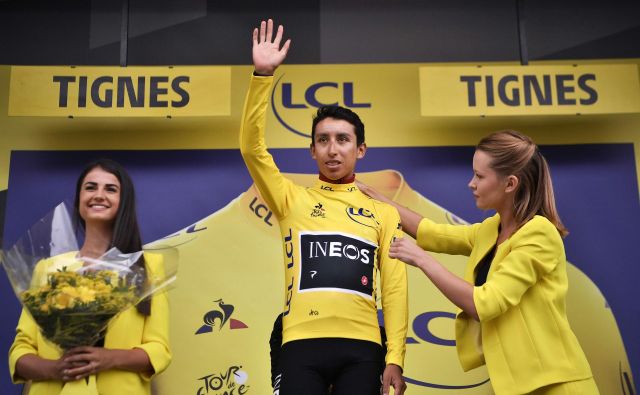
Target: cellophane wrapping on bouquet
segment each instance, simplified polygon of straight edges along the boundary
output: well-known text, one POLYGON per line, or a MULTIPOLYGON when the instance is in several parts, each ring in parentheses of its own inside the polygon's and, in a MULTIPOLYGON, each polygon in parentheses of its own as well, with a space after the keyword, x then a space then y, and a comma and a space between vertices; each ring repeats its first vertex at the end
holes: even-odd
POLYGON ((14 291, 22 305, 38 325, 44 337, 59 347, 63 352, 77 346, 90 346, 96 344, 104 335, 110 320, 119 313, 160 291, 165 291, 176 278, 177 268, 177 251, 170 247, 154 249, 153 253, 163 255, 162 267, 151 270, 143 265, 134 264, 143 256, 143 251, 123 253, 114 248, 97 258, 82 257, 79 253, 79 247, 82 236, 77 232, 67 204, 62 203, 31 227, 10 249, 3 251, 2 262, 14 291))

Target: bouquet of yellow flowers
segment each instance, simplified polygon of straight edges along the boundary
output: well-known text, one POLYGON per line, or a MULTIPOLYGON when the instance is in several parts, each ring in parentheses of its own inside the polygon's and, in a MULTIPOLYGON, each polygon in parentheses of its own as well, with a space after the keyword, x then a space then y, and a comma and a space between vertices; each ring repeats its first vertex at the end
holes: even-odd
POLYGON ((108 270, 78 272, 68 270, 64 267, 48 274, 46 284, 41 286, 30 289, 22 293, 22 303, 36 321, 45 337, 65 350, 78 346, 95 344, 102 336, 110 319, 126 308, 135 304, 138 298, 135 286, 124 277, 119 276, 117 272, 108 270))
MULTIPOLYGON (((143 265, 136 264, 142 257, 143 251, 125 254, 113 248, 97 259, 79 256, 77 238, 67 207, 62 203, 51 213, 39 221, 10 249, 0 257, 17 297, 38 325, 44 337, 59 347, 63 352, 78 346, 91 346, 103 338, 110 320, 119 313, 157 292, 164 289, 176 279, 176 259, 163 260, 170 265, 152 273, 143 265)), ((162 250, 154 250, 156 254, 163 254, 162 250)))

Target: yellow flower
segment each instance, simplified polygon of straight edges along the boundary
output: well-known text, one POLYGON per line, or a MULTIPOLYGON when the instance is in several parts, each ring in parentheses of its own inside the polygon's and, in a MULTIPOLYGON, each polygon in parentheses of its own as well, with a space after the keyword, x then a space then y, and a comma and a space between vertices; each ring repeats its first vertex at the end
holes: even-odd
POLYGON ((61 291, 62 293, 74 298, 78 298, 79 297, 79 293, 77 288, 70 286, 65 286, 61 288, 61 291))
POLYGON ((79 296, 80 301, 84 303, 93 302, 95 299, 96 291, 85 286, 82 286, 78 288, 79 296))
POLYGON ((78 282, 78 285, 83 286, 92 286, 90 285, 94 282, 92 280, 86 277, 82 277, 78 282))
POLYGON ((72 308, 75 306, 75 297, 72 296, 67 293, 61 292, 63 293, 59 293, 53 297, 53 307, 54 307, 61 310, 63 309, 72 308))
POLYGON ((110 292, 113 287, 110 285, 102 282, 97 284, 96 285, 95 289, 98 291, 101 291, 110 292))

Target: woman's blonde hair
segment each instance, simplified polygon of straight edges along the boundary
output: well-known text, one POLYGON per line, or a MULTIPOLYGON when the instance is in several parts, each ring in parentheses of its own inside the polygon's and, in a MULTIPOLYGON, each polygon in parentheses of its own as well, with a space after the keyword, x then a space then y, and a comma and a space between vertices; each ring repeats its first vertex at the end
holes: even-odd
POLYGON ((492 158, 490 166, 498 175, 505 177, 511 175, 516 176, 519 181, 514 200, 514 215, 518 226, 522 226, 536 215, 544 216, 555 225, 561 235, 566 236, 568 231, 562 223, 556 208, 552 182, 549 167, 544 157, 540 152, 536 144, 527 136, 512 130, 506 130, 493 133, 483 138, 475 148, 484 152, 492 158))

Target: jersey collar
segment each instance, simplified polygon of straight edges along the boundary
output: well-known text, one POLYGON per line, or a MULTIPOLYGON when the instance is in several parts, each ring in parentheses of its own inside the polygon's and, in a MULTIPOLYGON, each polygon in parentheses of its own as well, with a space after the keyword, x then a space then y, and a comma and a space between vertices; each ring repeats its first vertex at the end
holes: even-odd
POLYGON ((341 179, 337 180, 332 180, 328 178, 321 173, 319 173, 319 178, 322 182, 330 184, 351 184, 355 182, 355 173, 348 177, 345 177, 341 179))
POLYGON ((326 191, 343 191, 352 192, 358 190, 357 186, 355 184, 355 174, 350 177, 344 178, 340 180, 331 180, 321 174, 320 175, 318 180, 314 188, 326 191))

